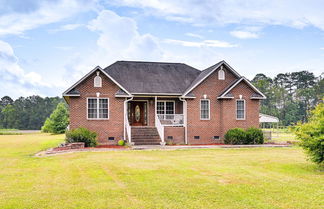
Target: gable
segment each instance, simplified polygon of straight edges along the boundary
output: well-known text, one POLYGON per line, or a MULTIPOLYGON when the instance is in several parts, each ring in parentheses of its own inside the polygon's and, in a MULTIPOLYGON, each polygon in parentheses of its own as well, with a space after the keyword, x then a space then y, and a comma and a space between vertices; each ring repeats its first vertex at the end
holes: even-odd
POLYGON ((234 98, 234 92, 236 93, 241 91, 245 91, 245 93, 250 94, 250 99, 266 99, 266 96, 261 92, 248 80, 244 77, 243 77, 239 79, 238 79, 232 83, 220 93, 220 95, 216 98, 221 99, 230 99, 234 98))
POLYGON ((237 79, 236 75, 231 72, 228 68, 223 66, 222 68, 221 66, 216 69, 198 85, 190 92, 185 96, 187 97, 191 94, 196 95, 200 94, 198 92, 205 94, 212 94, 217 96, 224 89, 237 80, 237 79), (218 74, 218 72, 222 69, 225 73, 225 79, 219 79, 218 74))
POLYGON ((202 71, 201 72, 188 88, 186 90, 183 95, 184 96, 185 96, 207 79, 210 76, 220 69, 220 68, 222 65, 225 70, 225 81, 226 79, 226 74, 230 73, 231 74, 235 77, 238 78, 242 77, 229 65, 224 61, 224 60, 202 71))
POLYGON ((128 91, 104 71, 102 69, 100 66, 97 66, 87 74, 74 84, 64 92, 63 93, 63 97, 72 96, 80 96, 80 91, 79 94, 74 94, 80 90, 77 89, 77 85, 78 86, 90 77, 92 76, 94 78, 95 73, 98 71, 99 71, 102 79, 105 80, 105 78, 106 78, 115 84, 121 89, 129 95, 130 95, 128 91))

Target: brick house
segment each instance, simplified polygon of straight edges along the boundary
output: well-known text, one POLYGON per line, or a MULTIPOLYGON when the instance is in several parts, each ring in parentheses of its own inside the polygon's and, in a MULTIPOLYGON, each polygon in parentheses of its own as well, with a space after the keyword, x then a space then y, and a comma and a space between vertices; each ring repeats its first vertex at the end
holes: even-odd
POLYGON ((181 63, 140 62, 128 61, 118 61, 103 69, 98 66, 91 71, 63 93, 64 98, 70 107, 70 128, 84 127, 98 133, 99 144, 116 144, 118 140, 123 139, 133 144, 163 144, 167 143, 184 144, 206 144, 222 142, 224 135, 228 129, 236 127, 246 128, 259 126, 259 102, 266 97, 245 78, 240 75, 224 61, 218 63, 202 71, 181 63))

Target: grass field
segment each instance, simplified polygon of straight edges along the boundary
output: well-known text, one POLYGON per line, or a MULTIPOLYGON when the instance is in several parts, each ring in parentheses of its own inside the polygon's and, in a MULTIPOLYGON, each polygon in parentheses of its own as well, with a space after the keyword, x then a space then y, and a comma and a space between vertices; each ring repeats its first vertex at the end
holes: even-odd
POLYGON ((287 128, 283 129, 263 129, 264 131, 269 132, 271 131, 272 133, 272 137, 271 141, 278 142, 279 142, 296 141, 298 141, 297 140, 294 133, 293 133, 289 130, 287 128))
POLYGON ((122 151, 74 153, 41 158, 32 157, 34 153, 56 145, 63 140, 63 135, 33 134, 0 136, 0 208, 113 208, 261 208, 323 208, 324 200, 324 176, 315 165, 305 160, 305 155, 300 148, 215 149, 203 150, 151 151, 122 151))

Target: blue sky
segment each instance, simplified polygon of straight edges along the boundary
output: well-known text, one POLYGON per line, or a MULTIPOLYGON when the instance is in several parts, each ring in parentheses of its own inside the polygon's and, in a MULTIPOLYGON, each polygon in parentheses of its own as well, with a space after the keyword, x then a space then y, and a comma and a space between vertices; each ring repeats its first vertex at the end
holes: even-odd
POLYGON ((36 94, 43 96, 60 96, 63 91, 96 66, 105 67, 118 60, 135 60, 177 62, 183 62, 202 70, 224 59, 241 74, 250 79, 257 73, 263 73, 271 77, 279 73, 304 70, 309 70, 318 75, 324 72, 324 5, 323 1, 275 0, 239 0, 235 1, 215 0, 115 0, 53 0, 49 1, 39 0, 0 0, 0 97, 8 95, 14 98, 36 94))

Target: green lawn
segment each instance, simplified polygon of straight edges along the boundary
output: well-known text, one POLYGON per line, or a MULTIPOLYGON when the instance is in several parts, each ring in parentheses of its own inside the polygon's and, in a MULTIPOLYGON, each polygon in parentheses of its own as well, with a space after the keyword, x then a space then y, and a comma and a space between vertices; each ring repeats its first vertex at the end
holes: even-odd
POLYGON ((295 134, 290 131, 286 128, 287 129, 261 129, 267 132, 272 132, 272 137, 271 141, 278 142, 296 141, 298 141, 295 136, 295 134))
POLYGON ((171 151, 123 151, 76 153, 40 158, 32 157, 36 152, 56 145, 63 140, 63 135, 33 134, 26 135, 0 135, 0 208, 113 208, 259 208, 323 208, 324 200, 324 175, 311 163, 305 160, 305 156, 301 148, 272 148, 236 149, 185 150, 171 151))

